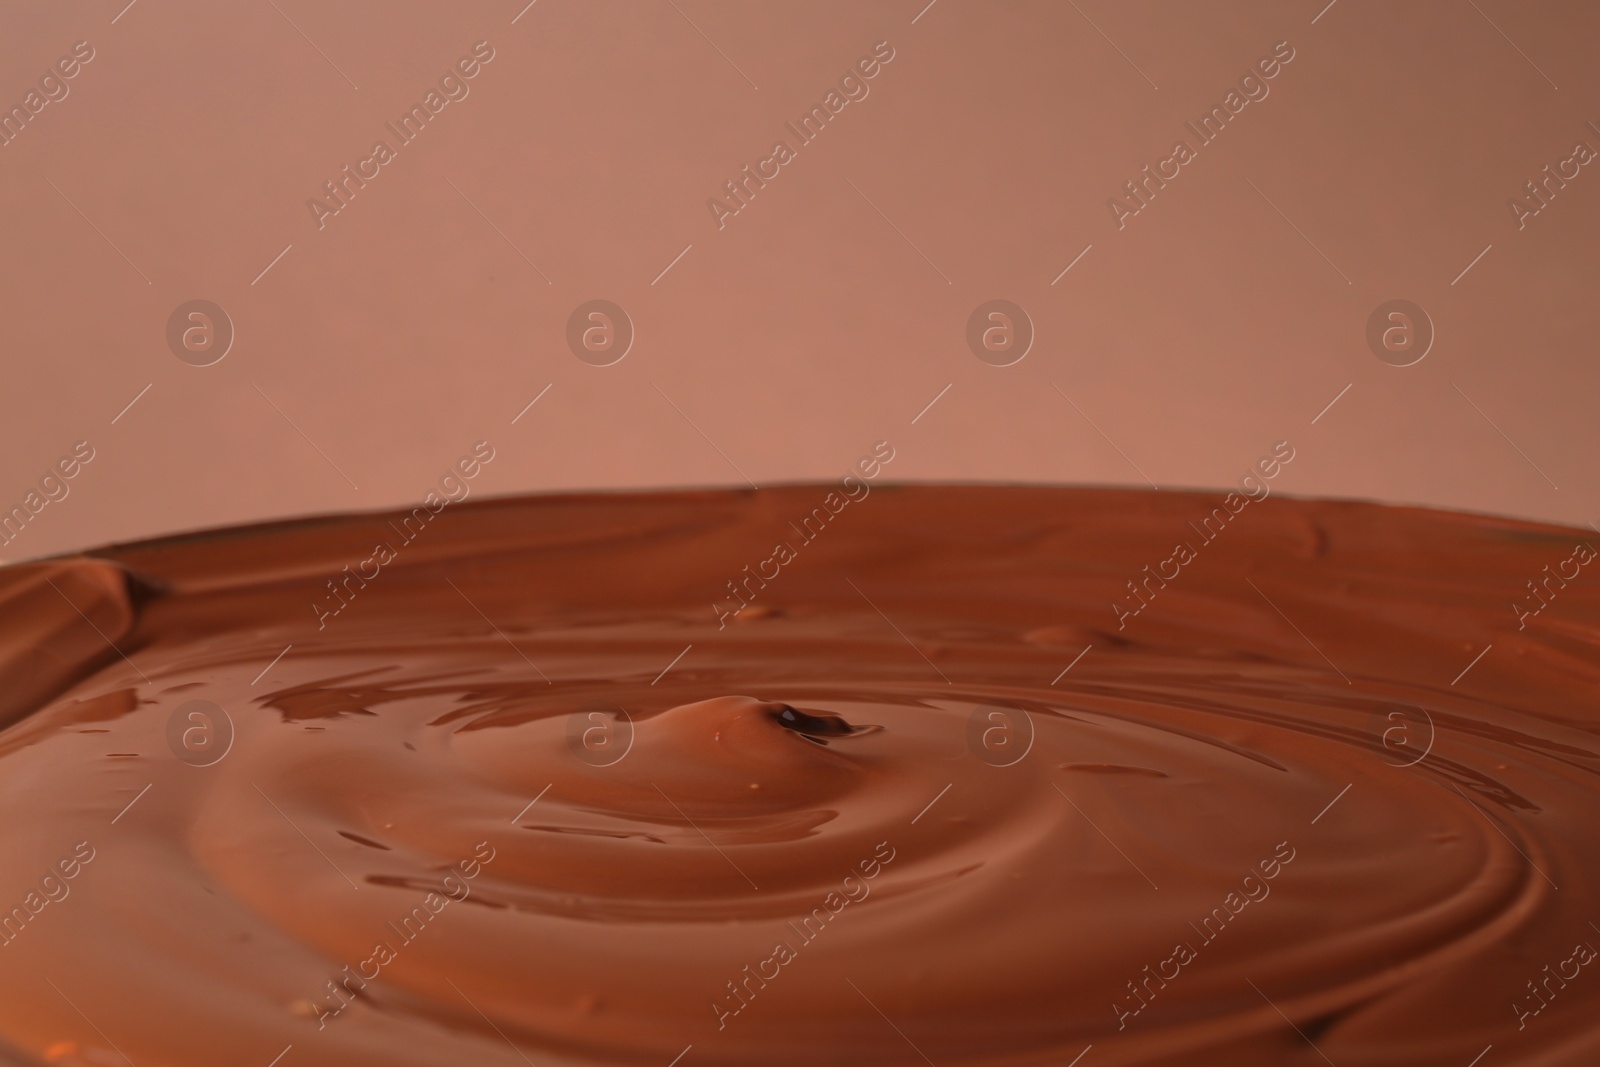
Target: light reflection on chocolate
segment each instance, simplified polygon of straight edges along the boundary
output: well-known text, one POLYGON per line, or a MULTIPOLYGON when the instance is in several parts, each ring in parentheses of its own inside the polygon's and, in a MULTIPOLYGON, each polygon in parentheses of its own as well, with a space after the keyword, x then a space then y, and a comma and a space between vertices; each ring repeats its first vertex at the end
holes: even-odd
POLYGON ((1595 641, 1600 600, 1581 579, 1520 632, 1510 606, 1527 578, 1583 534, 1509 520, 1276 497, 1261 503, 1119 636, 1112 607, 1124 581, 1209 505, 1199 494, 883 485, 763 596, 764 608, 722 628, 710 607, 730 564, 764 549, 818 489, 571 496, 463 504, 320 631, 311 603, 382 534, 383 515, 317 520, 158 541, 0 571, 0 808, 8 813, 0 902, 15 906, 0 948, 0 1026, 19 1063, 238 1063, 330 1064, 823 1064, 1067 1064, 1202 1064, 1464 1065, 1492 1042, 1494 1063, 1581 1062, 1600 1047, 1585 971, 1542 996, 1533 986, 1596 940, 1595 641), (190 700, 224 708, 236 732, 224 759, 185 762, 168 747, 168 718, 190 700), (631 730, 625 755, 607 763, 574 753, 571 717, 588 705, 620 708, 631 730), (59 898, 31 912, 27 896, 80 841, 96 850, 59 898), (1021 759, 973 749, 1009 743, 1020 721, 1032 729, 1021 759))

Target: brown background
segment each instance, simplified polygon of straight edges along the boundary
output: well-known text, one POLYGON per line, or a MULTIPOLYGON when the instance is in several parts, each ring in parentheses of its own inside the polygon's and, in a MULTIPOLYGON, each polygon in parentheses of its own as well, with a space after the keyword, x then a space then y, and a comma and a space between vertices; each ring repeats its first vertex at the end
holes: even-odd
POLYGON ((1298 450, 1273 489, 1490 511, 1582 524, 1597 517, 1594 327, 1600 163, 1590 165, 1520 231, 1506 201, 1583 139, 1598 149, 1600 9, 1581 3, 1104 3, 672 3, 318 4, 301 1, 111 3, 7 7, 0 42, 0 103, 18 103, 53 62, 86 38, 97 55, 0 155, 0 315, 5 325, 0 505, 18 503, 55 460, 86 438, 97 457, 0 555, 7 561, 194 527, 414 503, 475 440, 492 441, 498 457, 473 484, 474 495, 596 488, 834 479, 881 438, 898 450, 884 478, 1136 484, 1226 487, 1283 438, 1298 450), (896 50, 869 88, 719 233, 705 203, 882 39, 896 50), (470 87, 320 232, 306 204, 481 39, 496 50, 470 87), (1282 40, 1296 58, 1121 232, 1105 205, 1282 40), (1021 304, 1038 329, 1032 352, 1010 368, 980 363, 963 339, 969 313, 991 297, 1021 304), (590 298, 612 299, 630 313, 638 336, 625 360, 597 369, 567 351, 566 318, 590 298), (1438 336, 1424 361, 1396 369, 1367 350, 1367 315, 1393 297, 1426 307, 1438 336), (194 297, 226 308, 238 337, 221 363, 193 368, 167 350, 167 317, 194 297))

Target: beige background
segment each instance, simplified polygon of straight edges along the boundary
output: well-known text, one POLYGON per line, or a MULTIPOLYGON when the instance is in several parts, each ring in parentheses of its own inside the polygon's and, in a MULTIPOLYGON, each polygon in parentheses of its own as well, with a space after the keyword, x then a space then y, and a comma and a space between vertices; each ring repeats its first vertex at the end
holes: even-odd
POLYGON ((7 561, 196 527, 413 503, 480 438, 497 449, 473 494, 831 479, 882 438, 897 450, 884 478, 1225 487, 1285 438, 1297 449, 1274 491, 1410 502, 1582 523, 1600 517, 1594 464, 1600 163, 1588 166, 1520 231, 1506 201, 1582 140, 1600 149, 1600 9, 1584 3, 1240 3, 712 2, 422 4, 112 2, 7 6, 0 18, 0 103, 18 103, 55 60, 86 39, 97 55, 0 155, 0 317, 5 325, 0 504, 18 503, 56 459, 87 439, 97 456, 0 554, 7 561), (883 39, 896 51, 869 88, 719 232, 705 203, 883 39), (481 39, 496 57, 340 214, 319 231, 306 204, 481 39), (1296 58, 1120 232, 1105 203, 1283 40, 1296 58), (965 346, 967 315, 991 297, 1017 302, 1037 326, 1033 350, 1010 368, 983 364, 965 346), (1393 297, 1427 308, 1438 337, 1420 364, 1396 369, 1367 350, 1367 315, 1393 297), (592 297, 624 306, 638 334, 626 359, 597 369, 567 351, 566 318, 592 297), (225 307, 238 334, 226 359, 194 368, 167 349, 167 317, 194 297, 225 307))

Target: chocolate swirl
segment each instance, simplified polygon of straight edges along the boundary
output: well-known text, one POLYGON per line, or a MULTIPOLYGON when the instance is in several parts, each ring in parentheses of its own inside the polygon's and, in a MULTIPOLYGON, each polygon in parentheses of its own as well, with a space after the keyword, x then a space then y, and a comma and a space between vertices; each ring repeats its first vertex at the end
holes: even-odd
POLYGON ((3 852, 0 1020, 17 1062, 331 1065, 1158 1064, 1464 1065, 1491 1044, 1495 1064, 1583 1062, 1600 1050, 1590 901, 1597 873, 1594 690, 1600 603, 1583 577, 1549 586, 1537 617, 1510 606, 1585 535, 1516 521, 1273 497, 1158 585, 1144 571, 1208 504, 1200 495, 1041 489, 879 487, 733 618, 716 608, 731 562, 762 552, 815 497, 814 489, 545 498, 463 505, 365 582, 343 570, 385 536, 383 516, 321 520, 154 542, 2 571, 0 804, 11 816, 3 852), (333 618, 312 609, 332 591, 345 607, 333 618), (1134 619, 1110 606, 1133 595, 1145 606, 1134 619))

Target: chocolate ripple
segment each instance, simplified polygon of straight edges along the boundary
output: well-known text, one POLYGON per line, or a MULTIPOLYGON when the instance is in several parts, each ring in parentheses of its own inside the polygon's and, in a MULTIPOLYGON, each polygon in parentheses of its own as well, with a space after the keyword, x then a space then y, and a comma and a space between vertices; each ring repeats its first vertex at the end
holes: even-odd
POLYGON ((1578 1063, 1600 1051, 1588 963, 1598 942, 1595 717, 1600 600, 1579 578, 1530 621, 1511 606, 1548 561, 1569 555, 1584 533, 1483 517, 1271 497, 1127 618, 1111 607, 1207 501, 1196 494, 1041 489, 880 487, 732 622, 715 605, 730 566, 773 540, 816 493, 805 487, 764 491, 569 496, 463 505, 369 582, 342 584, 346 607, 320 627, 312 606, 380 534, 385 516, 328 519, 172 539, 0 570, 0 809, 11 813, 0 855, 0 1031, 18 1063, 305 1064, 1069 1064, 1466 1064, 1491 1044, 1494 1063, 1578 1063))

